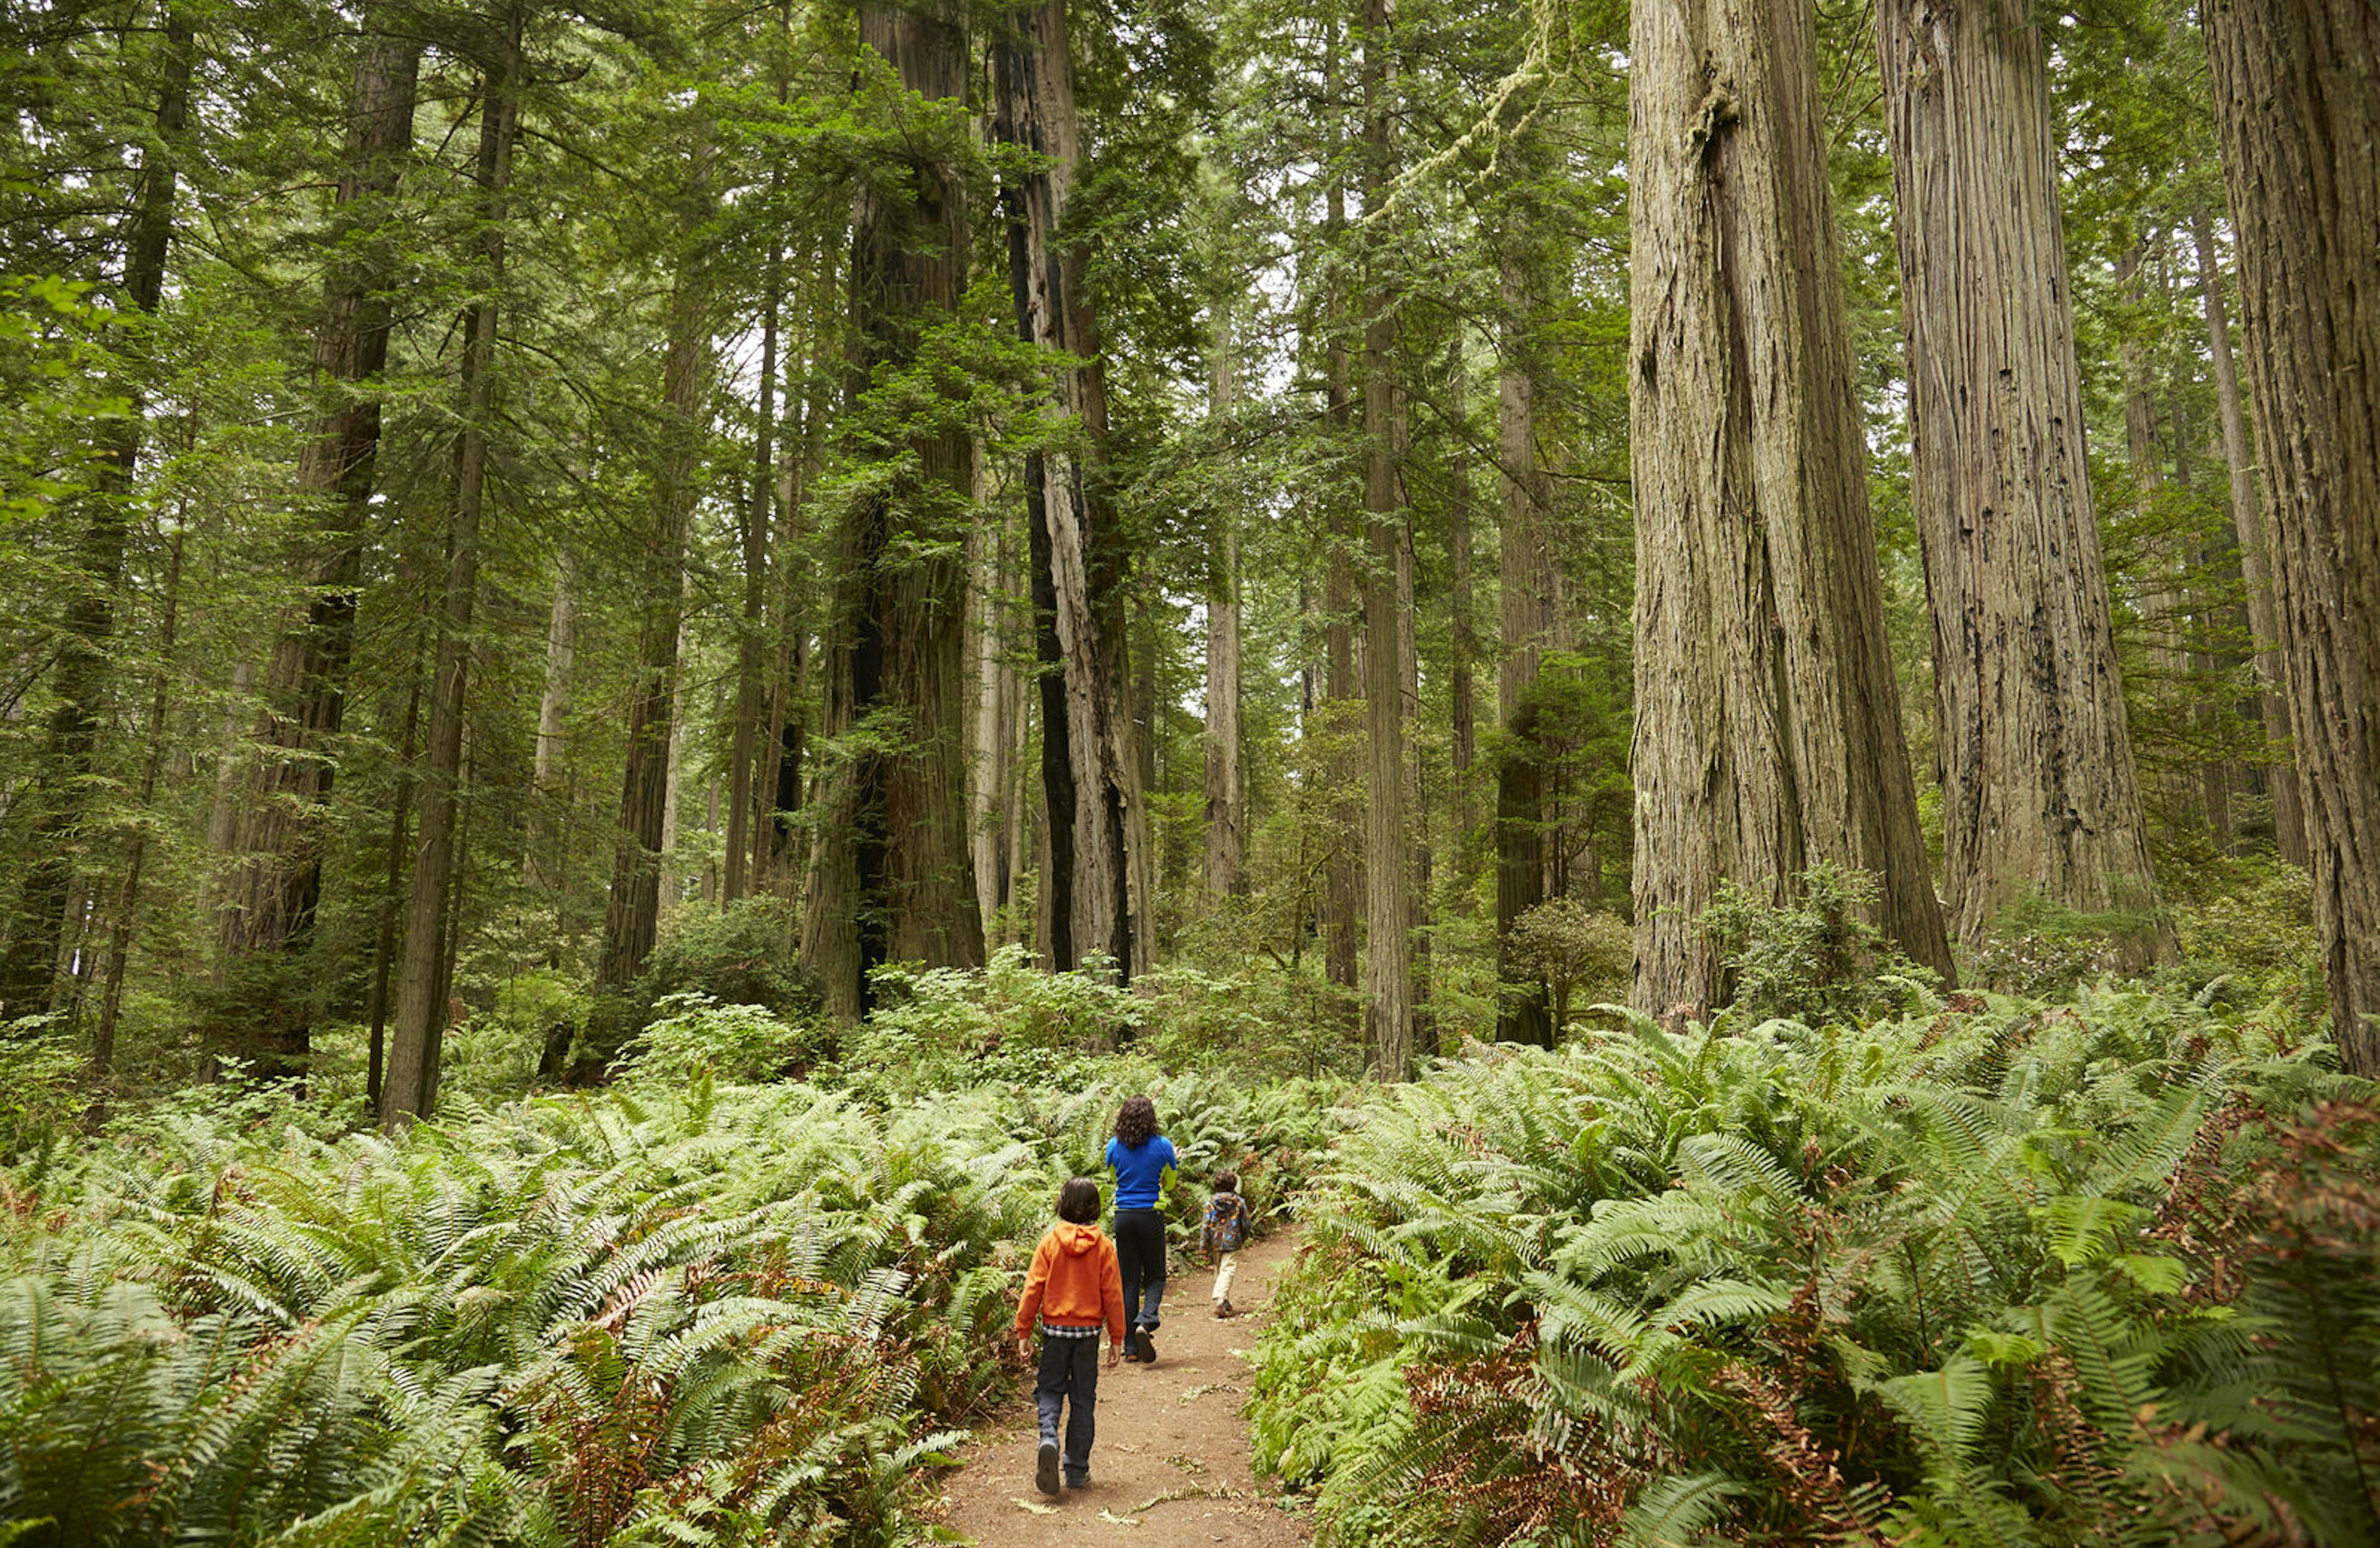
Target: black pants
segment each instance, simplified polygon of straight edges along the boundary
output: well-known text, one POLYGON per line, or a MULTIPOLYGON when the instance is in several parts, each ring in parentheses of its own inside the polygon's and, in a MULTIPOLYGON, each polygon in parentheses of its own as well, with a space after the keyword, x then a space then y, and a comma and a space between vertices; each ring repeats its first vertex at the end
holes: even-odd
POLYGON ((1160 1326, 1160 1306, 1167 1275, 1167 1247, 1164 1219, 1160 1210, 1148 1209, 1119 1209, 1113 1215, 1113 1232, 1118 1254, 1122 1295, 1128 1321, 1134 1327, 1144 1327, 1153 1333, 1160 1326))
POLYGON ((1101 1342, 1100 1336, 1075 1337, 1050 1336, 1044 1333, 1035 1391, 1040 1439, 1058 1440, 1062 1406, 1066 1408, 1062 1456, 1063 1468, 1070 1478, 1079 1478, 1087 1473, 1089 1455, 1095 1439, 1095 1416, 1101 1342))

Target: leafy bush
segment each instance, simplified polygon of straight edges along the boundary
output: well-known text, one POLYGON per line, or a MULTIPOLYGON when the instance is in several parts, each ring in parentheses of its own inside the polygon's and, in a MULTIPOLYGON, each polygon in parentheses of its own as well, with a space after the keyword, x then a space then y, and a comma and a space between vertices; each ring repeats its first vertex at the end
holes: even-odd
POLYGON ((790 1024, 756 1004, 719 1004, 704 995, 690 993, 667 996, 655 1007, 659 1014, 627 1046, 613 1071, 642 1081, 676 1083, 706 1076, 724 1082, 747 1082, 775 1079, 808 1066, 817 1057, 820 1037, 815 1028, 790 1024))
POLYGON ((2188 1000, 2097 992, 2070 1009, 1961 996, 1957 1009, 1854 1029, 1768 1025, 1672 1036, 1647 1020, 1559 1053, 1500 1047, 1449 1063, 1414 1086, 1378 1092, 1341 1142, 1310 1211, 1312 1241, 1265 1337, 1253 1408, 1261 1461, 1314 1488, 1325 1542, 2116 1543, 2380 1540, 2380 1116, 2367 1087, 2188 1000))
POLYGON ((2018 901, 1995 919, 1986 940, 1969 963, 1966 976, 1977 986, 2037 998, 2066 996, 2078 985, 2108 975, 2142 960, 2137 947, 2143 937, 2155 928, 2154 917, 2134 912, 2084 913, 2034 894, 2018 901))
POLYGON ((1583 994, 1589 1001, 1617 1001, 1627 998, 1633 963, 1633 936, 1629 925, 1611 914, 1592 911, 1575 901, 1562 897, 1534 907, 1518 915, 1508 933, 1512 963, 1547 994, 1557 1033, 1567 1031, 1572 1000, 1583 994))
POLYGON ((2325 1014, 2327 1003, 2319 935, 2313 925, 2312 882, 2304 871, 2284 865, 2252 885, 2177 912, 2185 981, 2203 994, 2210 989, 2229 1002, 2251 1007, 2276 1002, 2285 1013, 2313 1020, 2325 1014))
POLYGON ((1815 1025, 1856 1020, 1908 1009, 1937 977, 1894 949, 1869 916, 1882 895, 1875 876, 1826 862, 1797 876, 1790 902, 1773 905, 1733 881, 1723 884, 1700 917, 1700 929, 1723 954, 1722 961, 1735 981, 1735 995, 1723 1018, 1729 1024, 1748 1024, 1780 1017, 1815 1025))

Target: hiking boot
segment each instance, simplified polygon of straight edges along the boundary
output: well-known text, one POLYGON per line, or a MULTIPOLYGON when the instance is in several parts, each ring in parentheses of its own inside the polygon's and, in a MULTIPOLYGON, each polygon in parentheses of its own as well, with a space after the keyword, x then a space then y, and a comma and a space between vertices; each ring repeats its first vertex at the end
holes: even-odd
POLYGON ((1080 1490, 1087 1489, 1088 1482, 1087 1470, 1082 1471, 1069 1471, 1064 1480, 1064 1486, 1071 1490, 1080 1490))
POLYGON ((1054 1496, 1060 1493, 1060 1447, 1055 1440, 1045 1439, 1039 1444, 1036 1477, 1037 1486, 1041 1493, 1054 1496))
POLYGON ((1217 1312, 1218 1316, 1226 1319, 1232 1318, 1239 1314, 1228 1299, 1224 1299, 1218 1304, 1217 1312))
POLYGON ((1157 1358, 1153 1338, 1148 1329, 1142 1327, 1134 1329, 1132 1339, 1132 1355, 1141 1363, 1154 1363, 1157 1358))

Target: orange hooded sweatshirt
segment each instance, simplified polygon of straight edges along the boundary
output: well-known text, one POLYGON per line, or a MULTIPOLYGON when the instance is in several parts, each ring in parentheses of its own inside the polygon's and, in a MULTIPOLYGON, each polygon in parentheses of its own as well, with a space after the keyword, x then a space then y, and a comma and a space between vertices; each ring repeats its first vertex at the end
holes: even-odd
POLYGON ((1125 1337, 1124 1314, 1117 1254, 1113 1244, 1097 1226, 1060 1221, 1046 1233, 1036 1249, 1014 1328, 1019 1338, 1029 1335, 1038 1316, 1044 1324, 1096 1327, 1104 1321, 1111 1343, 1121 1345, 1125 1337))

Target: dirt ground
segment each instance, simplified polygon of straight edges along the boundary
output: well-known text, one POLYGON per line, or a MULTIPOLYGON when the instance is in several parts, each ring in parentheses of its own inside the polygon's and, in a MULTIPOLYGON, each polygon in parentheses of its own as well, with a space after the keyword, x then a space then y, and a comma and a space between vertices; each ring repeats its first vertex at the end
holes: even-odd
POLYGON ((1232 1300, 1241 1315, 1226 1322, 1211 1317, 1211 1275, 1200 1268, 1168 1281, 1155 1365, 1123 1364, 1101 1373, 1088 1487, 1045 1497, 1035 1489, 1036 1432, 1030 1388, 962 1452, 964 1466, 945 1478, 942 1520, 951 1529, 983 1548, 1075 1548, 1079 1545, 1128 1544, 1140 1548, 1224 1544, 1235 1548, 1295 1548, 1309 1542, 1309 1523, 1283 1509, 1252 1474, 1246 1427, 1240 1414, 1252 1373, 1244 1358, 1267 1321, 1273 1277, 1294 1252, 1293 1237, 1275 1236, 1243 1252, 1232 1300))

